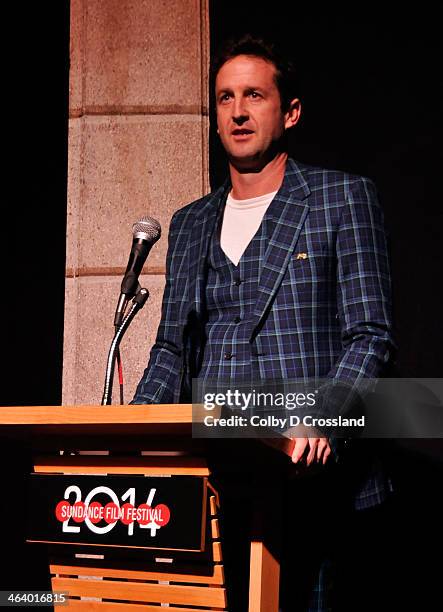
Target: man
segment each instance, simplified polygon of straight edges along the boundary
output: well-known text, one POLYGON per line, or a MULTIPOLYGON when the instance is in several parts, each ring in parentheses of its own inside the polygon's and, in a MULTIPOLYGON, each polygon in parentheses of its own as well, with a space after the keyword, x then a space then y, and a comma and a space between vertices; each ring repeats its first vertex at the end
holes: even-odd
MULTIPOLYGON (((287 132, 298 123, 301 111, 292 64, 280 56, 275 47, 247 36, 228 45, 214 65, 217 130, 229 161, 229 180, 218 190, 176 212, 170 225, 165 294, 157 339, 133 401, 137 403, 166 403, 190 400, 191 378, 207 380, 267 381, 323 377, 351 382, 380 375, 391 354, 390 285, 383 221, 373 184, 367 179, 341 172, 309 167, 287 157, 287 132)), ((337 448, 323 433, 311 430, 277 446, 295 462, 326 464, 337 448)), ((385 498, 386 488, 382 473, 369 461, 353 484, 354 504, 357 509, 373 507, 385 498)), ((310 605, 323 610, 324 566, 310 605)))

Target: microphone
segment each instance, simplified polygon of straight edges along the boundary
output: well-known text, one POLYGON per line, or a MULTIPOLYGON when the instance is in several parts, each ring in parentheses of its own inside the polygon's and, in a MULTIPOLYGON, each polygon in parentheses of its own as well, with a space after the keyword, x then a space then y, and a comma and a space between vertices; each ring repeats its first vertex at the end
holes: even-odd
POLYGON ((161 235, 161 224, 155 219, 146 215, 133 225, 133 240, 128 262, 124 276, 121 285, 121 292, 115 315, 114 324, 117 327, 121 324, 125 308, 129 299, 135 296, 139 289, 138 279, 148 255, 153 246, 159 239, 161 235))
POLYGON ((153 218, 146 216, 141 219, 133 225, 133 239, 132 246, 125 274, 121 284, 121 293, 126 295, 128 299, 133 297, 137 291, 138 278, 142 270, 143 266, 152 247, 159 239, 161 235, 161 227, 159 222, 153 218))

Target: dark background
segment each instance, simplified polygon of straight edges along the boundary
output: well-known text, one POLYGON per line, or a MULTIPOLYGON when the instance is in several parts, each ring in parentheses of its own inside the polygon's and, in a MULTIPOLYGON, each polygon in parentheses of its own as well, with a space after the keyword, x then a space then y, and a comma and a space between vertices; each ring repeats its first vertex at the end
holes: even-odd
POLYGON ((67 187, 67 160, 69 69, 69 2, 65 1, 8 5, 4 19, 4 28, 10 30, 9 58, 4 57, 2 80, 8 106, 3 115, 2 140, 5 157, 3 178, 2 235, 3 258, 2 315, 6 337, 3 345, 0 405, 61 405, 63 333, 67 187))
MULTIPOLYGON (((300 161, 314 165, 345 170, 370 177, 376 182, 385 214, 391 253, 395 317, 399 349, 397 361, 398 376, 442 377, 443 369, 440 296, 443 234, 436 126, 439 116, 437 85, 440 78, 438 18, 422 4, 409 13, 404 5, 398 12, 366 3, 358 12, 332 5, 285 3, 274 0, 267 9, 256 2, 210 2, 211 50, 230 34, 248 31, 272 34, 287 42, 301 71, 303 116, 291 139, 291 154, 300 161)), ((3 114, 3 152, 6 157, 2 218, 4 257, 2 301, 4 330, 2 381, 0 399, 1 405, 56 405, 61 403, 66 207, 69 43, 69 2, 56 2, 9 6, 4 22, 11 35, 10 56, 3 63, 6 109, 3 114)), ((416 598, 421 604, 434 595, 432 548, 438 549, 437 491, 441 484, 441 442, 424 442, 397 445, 389 454, 396 492, 381 526, 384 544, 379 554, 392 560, 393 588, 405 607, 416 598)), ((211 184, 217 187, 226 169, 211 127, 211 184)), ((30 577, 39 578, 28 552, 30 577)), ((12 494, 20 496, 20 483, 10 483, 12 494)), ((1 463, 7 464, 6 452, 1 463)))

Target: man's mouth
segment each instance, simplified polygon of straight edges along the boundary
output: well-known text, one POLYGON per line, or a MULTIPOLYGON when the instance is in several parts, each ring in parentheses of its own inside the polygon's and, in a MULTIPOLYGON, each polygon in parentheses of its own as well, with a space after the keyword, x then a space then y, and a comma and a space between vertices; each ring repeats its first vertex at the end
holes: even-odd
POLYGON ((238 128, 232 131, 232 137, 235 142, 240 142, 247 141, 250 139, 254 132, 251 130, 244 128, 238 128))
POLYGON ((237 136, 253 134, 253 131, 248 129, 243 128, 239 128, 232 131, 232 135, 237 136))

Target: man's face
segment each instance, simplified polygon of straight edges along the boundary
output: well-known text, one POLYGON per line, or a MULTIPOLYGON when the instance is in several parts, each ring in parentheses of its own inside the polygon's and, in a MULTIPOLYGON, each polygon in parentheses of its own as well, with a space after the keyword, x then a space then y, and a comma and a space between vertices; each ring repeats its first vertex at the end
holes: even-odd
POLYGON ((218 132, 231 163, 240 168, 254 168, 270 160, 275 154, 276 145, 286 129, 289 115, 282 112, 280 94, 275 81, 275 65, 261 58, 253 56, 239 55, 223 64, 217 75, 215 86, 218 132))

